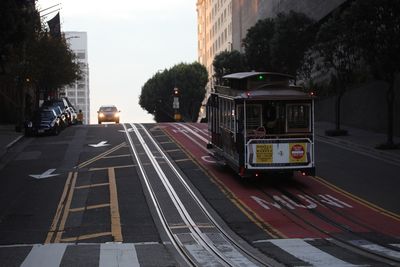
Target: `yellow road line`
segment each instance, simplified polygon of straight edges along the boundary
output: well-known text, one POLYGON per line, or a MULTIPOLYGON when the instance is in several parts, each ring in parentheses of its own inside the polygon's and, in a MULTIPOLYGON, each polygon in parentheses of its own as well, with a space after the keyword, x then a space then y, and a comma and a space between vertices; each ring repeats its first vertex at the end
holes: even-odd
MULTIPOLYGON (((125 168, 131 168, 136 166, 138 165, 123 165, 119 166, 112 166, 112 168, 116 169, 125 168)), ((90 168, 89 171, 94 171, 107 170, 111 167, 99 167, 97 168, 90 168)))
POLYGON ((174 161, 177 162, 181 162, 186 161, 190 161, 193 159, 187 158, 183 158, 185 159, 179 159, 174 161))
POLYGON ((78 208, 74 208, 69 210, 71 212, 79 212, 87 210, 102 208, 106 207, 110 207, 110 204, 108 203, 106 204, 102 204, 87 206, 78 208))
POLYGON ((109 168, 108 171, 109 180, 110 188, 110 201, 111 223, 111 232, 115 242, 121 242, 123 241, 121 228, 120 217, 118 202, 118 198, 117 189, 116 185, 115 172, 114 168, 109 168))
POLYGON ((90 239, 105 236, 109 236, 113 233, 109 232, 104 232, 100 233, 97 233, 93 234, 83 235, 76 237, 74 237, 64 238, 59 241, 63 242, 75 242, 77 241, 90 239))
POLYGON ((179 149, 172 149, 164 151, 168 153, 174 152, 178 152, 182 150, 179 149))
POLYGON ((58 229, 57 234, 55 238, 54 243, 59 243, 61 239, 62 234, 64 230, 66 221, 68 217, 69 210, 71 205, 72 199, 77 178, 77 173, 75 172, 72 180, 70 189, 66 202, 64 209, 64 212, 61 220, 60 225, 58 229))
POLYGON ((124 154, 122 155, 117 155, 109 156, 105 156, 102 158, 109 159, 117 158, 126 157, 130 157, 133 155, 129 154, 124 154))
POLYGON ((98 155, 93 158, 86 161, 82 163, 77 166, 78 168, 82 168, 87 166, 96 161, 114 152, 122 147, 126 145, 126 143, 124 142, 114 147, 109 150, 102 153, 98 155))
POLYGON ((100 184, 96 184, 84 185, 75 187, 75 189, 86 189, 91 188, 104 186, 108 186, 110 184, 108 183, 98 183, 100 184))
POLYGON ((400 215, 397 214, 387 210, 367 201, 344 190, 332 184, 320 177, 316 176, 315 176, 311 178, 313 178, 317 181, 332 189, 333 190, 350 198, 356 202, 371 209, 387 216, 395 220, 400 221, 400 215))
POLYGON ((45 241, 45 245, 46 244, 50 243, 54 233, 55 233, 61 214, 63 208, 66 195, 67 195, 68 189, 70 186, 73 172, 69 172, 68 177, 66 181, 62 195, 57 208, 56 213, 53 220, 50 230, 47 235, 47 237, 45 241))

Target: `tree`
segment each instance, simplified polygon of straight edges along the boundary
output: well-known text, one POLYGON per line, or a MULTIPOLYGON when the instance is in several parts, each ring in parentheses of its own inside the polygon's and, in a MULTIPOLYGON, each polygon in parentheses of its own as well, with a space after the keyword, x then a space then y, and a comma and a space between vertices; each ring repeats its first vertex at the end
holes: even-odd
POLYGON ((256 24, 247 31, 246 37, 242 41, 245 51, 245 55, 248 66, 251 70, 261 71, 262 70, 268 70, 273 71, 274 69, 271 58, 271 41, 274 35, 275 29, 275 23, 273 19, 268 18, 263 20, 259 20, 256 24))
POLYGON ((51 95, 63 86, 67 85, 79 79, 81 74, 81 69, 76 61, 75 54, 70 49, 63 38, 55 38, 51 36, 46 32, 39 36, 37 41, 30 46, 30 56, 29 75, 36 86, 44 95, 51 95))
POLYGON ((348 87, 354 80, 355 74, 357 70, 360 59, 359 50, 354 44, 354 36, 348 25, 346 20, 344 20, 342 11, 338 9, 326 22, 321 25, 316 38, 316 43, 314 48, 322 63, 322 66, 319 66, 325 74, 330 76, 330 87, 332 88, 336 98, 335 101, 335 130, 331 130, 327 131, 327 134, 334 135, 342 135, 347 133, 341 129, 341 100, 348 87))
POLYGON ((245 71, 246 70, 244 54, 243 56, 239 51, 233 50, 235 51, 224 51, 215 56, 213 63, 214 73, 215 71, 214 77, 216 81, 217 84, 220 84, 223 76, 229 74, 237 72, 245 71))
POLYGON ((171 68, 155 74, 143 85, 139 101, 140 106, 149 112, 149 113, 154 115, 154 119, 158 122, 174 121, 173 98, 173 92, 174 88, 178 88, 180 96, 179 97, 180 106, 179 110, 185 122, 186 121, 196 121, 198 113, 200 109, 201 103, 204 98, 205 92, 205 86, 208 79, 208 75, 204 66, 196 62, 197 63, 187 64, 183 63, 175 65, 171 68))
POLYGON ((7 122, 17 122, 17 129, 21 129, 19 125, 23 121, 26 114, 25 100, 29 94, 28 91, 30 87, 28 74, 29 54, 29 46, 36 41, 36 36, 41 30, 41 26, 39 13, 35 9, 34 1, 21 1, 5 0, 0 2, 0 98, 1 113, 6 115, 0 119, 7 122))
POLYGON ((304 14, 291 11, 287 14, 280 12, 274 20, 275 28, 273 36, 270 42, 271 64, 276 71, 289 74, 296 75, 303 62, 305 53, 313 43, 316 32, 314 25, 314 20, 313 20, 304 14))
POLYGON ((400 72, 400 15, 400 1, 392 0, 382 0, 378 1, 370 0, 355 0, 346 13, 345 18, 351 28, 354 35, 355 46, 360 48, 362 57, 370 67, 372 72, 376 78, 384 81, 389 85, 386 93, 387 107, 387 142, 379 147, 383 148, 394 148, 396 147, 393 141, 393 130, 395 87, 395 78, 400 72))
POLYGON ((16 122, 18 127, 21 125, 25 117, 30 115, 28 111, 30 110, 26 104, 26 99, 32 98, 37 103, 33 103, 37 108, 39 95, 38 90, 41 90, 45 94, 51 91, 56 91, 63 86, 72 82, 80 77, 80 69, 74 59, 74 55, 69 49, 64 40, 60 38, 52 38, 41 23, 39 13, 35 8, 35 1, 27 1, 1 0, 0 6, 0 107, 2 114, 6 114, 6 118, 0 118, 8 123, 16 122))

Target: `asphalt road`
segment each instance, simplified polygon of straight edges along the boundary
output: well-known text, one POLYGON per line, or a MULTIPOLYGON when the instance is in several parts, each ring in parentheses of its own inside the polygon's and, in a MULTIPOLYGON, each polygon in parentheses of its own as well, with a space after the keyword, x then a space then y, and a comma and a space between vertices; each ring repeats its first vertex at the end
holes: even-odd
POLYGON ((340 147, 322 142, 317 142, 316 147, 316 153, 317 175, 323 178, 333 184, 353 194, 378 206, 395 213, 400 214, 400 197, 399 193, 400 183, 400 166, 394 164, 378 158, 368 156, 360 153, 355 150, 342 149, 340 147))
MULTIPOLYGON (((32 252, 28 246, 43 245, 56 243, 75 244, 58 247, 62 254, 61 266, 73 266, 78 262, 86 262, 90 265, 96 266, 110 242, 114 244, 131 244, 135 249, 135 255, 128 254, 128 259, 135 258, 140 265, 169 266, 176 264, 174 254, 164 243, 164 238, 154 217, 154 212, 148 205, 148 196, 143 190, 143 185, 131 152, 127 144, 122 125, 105 124, 101 125, 81 126, 70 127, 57 136, 49 136, 33 138, 24 138, 3 157, 0 170, 0 259, 2 263, 21 264, 32 252), (83 253, 94 250, 93 256, 81 258, 83 253), (14 245, 18 246, 18 251, 14 251, 14 245)), ((400 199, 397 192, 400 187, 399 166, 324 142, 317 142, 316 151, 317 176, 352 195, 396 214, 400 214, 400 199)), ((273 238, 242 209, 234 201, 242 201, 233 197, 212 179, 208 175, 207 171, 188 155, 185 147, 177 143, 161 128, 155 128, 152 123, 145 126, 150 130, 162 147, 177 164, 193 187, 213 210, 212 212, 236 234, 262 251, 268 251, 275 258, 289 265, 304 264, 311 263, 307 259, 300 260, 282 248, 280 243, 267 241, 273 238)), ((229 170, 220 170, 238 185, 252 189, 253 186, 272 187, 276 185, 262 182, 250 185, 237 180, 229 170)), ((126 252, 125 247, 116 248, 126 252)), ((350 261, 359 259, 350 257, 350 261)))

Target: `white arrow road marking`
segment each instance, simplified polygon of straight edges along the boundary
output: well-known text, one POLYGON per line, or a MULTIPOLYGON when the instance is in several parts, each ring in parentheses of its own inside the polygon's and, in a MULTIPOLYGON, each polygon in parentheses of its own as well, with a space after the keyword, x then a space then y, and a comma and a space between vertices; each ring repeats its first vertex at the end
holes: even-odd
POLYGON ((35 175, 29 175, 29 176, 34 178, 37 179, 49 178, 50 177, 57 176, 60 174, 51 174, 57 169, 50 169, 41 174, 35 175))
POLYGON ((206 162, 211 163, 216 163, 216 161, 211 158, 213 157, 207 156, 202 156, 201 159, 206 162))
POLYGON ((97 144, 89 144, 89 146, 96 147, 96 148, 99 147, 108 146, 111 144, 107 144, 107 141, 102 141, 97 144))

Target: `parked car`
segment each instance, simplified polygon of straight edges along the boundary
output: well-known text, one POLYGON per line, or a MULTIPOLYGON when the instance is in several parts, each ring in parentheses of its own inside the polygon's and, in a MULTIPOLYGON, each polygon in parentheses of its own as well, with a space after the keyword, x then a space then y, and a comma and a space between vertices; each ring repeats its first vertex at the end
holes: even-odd
POLYGON ((98 112, 98 123, 100 124, 103 122, 112 122, 119 123, 120 117, 120 111, 113 105, 103 105, 105 106, 101 106, 98 112))
POLYGON ((75 124, 77 119, 77 114, 75 110, 72 105, 67 98, 63 97, 64 98, 47 100, 42 104, 42 107, 50 107, 59 106, 64 116, 63 121, 65 121, 66 125, 68 125, 75 124))
POLYGON ((25 123, 25 135, 28 136, 46 134, 51 134, 58 135, 61 129, 61 122, 54 109, 47 109, 43 108, 35 112, 33 116, 30 120, 25 123))

